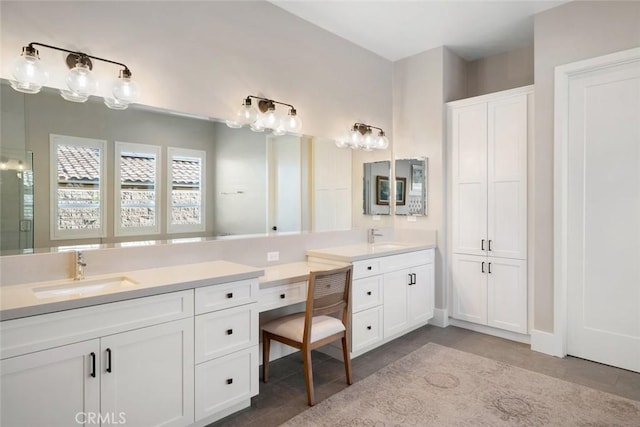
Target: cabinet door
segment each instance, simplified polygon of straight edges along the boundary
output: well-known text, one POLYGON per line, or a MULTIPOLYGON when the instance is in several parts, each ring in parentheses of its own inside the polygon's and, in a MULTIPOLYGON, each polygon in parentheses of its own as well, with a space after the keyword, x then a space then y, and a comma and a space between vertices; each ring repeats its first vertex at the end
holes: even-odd
POLYGON ((184 426, 194 422, 194 342, 193 319, 184 319, 101 338, 102 367, 101 390, 102 414, 124 414, 127 425, 146 426, 184 426))
POLYGON ((527 212, 527 94, 488 103, 488 243, 486 247, 489 256, 526 259, 527 212))
POLYGON ((411 270, 406 269, 384 274, 383 322, 384 326, 384 339, 386 340, 392 337, 399 335, 407 329, 409 325, 409 314, 407 306, 411 270))
POLYGON ((415 276, 415 284, 411 285, 409 289, 408 300, 408 308, 410 323, 415 324, 425 323, 434 316, 434 264, 428 264, 412 268, 411 271, 415 276))
POLYGON ((0 424, 4 426, 40 426, 63 427, 75 425, 88 425, 88 420, 97 418, 100 410, 99 347, 99 340, 96 339, 6 359, 0 362, 1 382, 1 409, 0 424))
POLYGON ((527 270, 526 261, 518 260, 504 259, 489 257, 487 266, 488 290, 488 325, 494 327, 525 334, 527 330, 527 270))
POLYGON ((486 103, 476 105, 454 108, 449 111, 450 134, 452 151, 452 237, 453 242, 452 249, 453 253, 461 253, 483 255, 483 239, 486 247, 487 231, 487 107, 486 103))
POLYGON ((455 254, 452 257, 452 317, 462 320, 487 325, 487 275, 488 264, 487 257, 455 254))

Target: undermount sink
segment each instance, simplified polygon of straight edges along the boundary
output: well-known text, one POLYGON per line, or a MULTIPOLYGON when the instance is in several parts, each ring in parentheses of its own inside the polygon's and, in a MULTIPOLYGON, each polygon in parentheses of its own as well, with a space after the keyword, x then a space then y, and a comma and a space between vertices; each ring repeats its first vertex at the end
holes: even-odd
POLYGON ((39 299, 63 297, 63 296, 74 297, 79 297, 98 292, 102 292, 119 288, 124 288, 134 286, 139 283, 125 276, 117 276, 90 280, 82 279, 84 280, 71 281, 60 285, 46 286, 32 289, 33 294, 39 299))

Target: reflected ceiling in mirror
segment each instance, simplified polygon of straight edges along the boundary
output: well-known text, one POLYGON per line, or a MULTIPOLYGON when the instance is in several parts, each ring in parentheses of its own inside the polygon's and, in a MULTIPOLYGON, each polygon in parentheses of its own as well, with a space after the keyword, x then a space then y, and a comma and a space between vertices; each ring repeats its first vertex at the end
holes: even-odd
POLYGON ((243 129, 230 129, 222 121, 138 105, 123 111, 110 110, 97 98, 82 104, 64 101, 54 89, 47 89, 36 95, 25 95, 13 91, 6 81, 2 81, 2 123, 0 139, 3 158, 25 157, 28 151, 33 152, 33 173, 32 218, 25 215, 27 195, 19 179, 8 188, 3 171, 2 208, 0 215, 3 243, 13 241, 12 245, 2 246, 3 253, 32 247, 41 248, 75 245, 90 245, 140 241, 151 242, 190 238, 224 238, 307 231, 314 231, 314 224, 323 223, 323 230, 352 228, 349 208, 349 219, 336 222, 318 221, 318 217, 337 207, 322 203, 312 207, 314 184, 312 171, 334 168, 332 155, 314 156, 319 147, 335 147, 333 141, 317 139, 309 136, 284 135, 280 136, 243 129), (52 240, 50 230, 55 223, 49 214, 52 188, 50 180, 50 134, 106 140, 106 196, 104 201, 107 236, 103 237, 71 240, 52 240), (114 224, 118 216, 114 201, 118 194, 115 190, 115 142, 160 146, 159 177, 159 202, 160 233, 142 236, 114 236, 114 224), (168 192, 168 147, 205 151, 206 183, 204 188, 205 206, 205 231, 198 233, 167 233, 168 192), (15 238, 6 238, 10 233, 15 238))

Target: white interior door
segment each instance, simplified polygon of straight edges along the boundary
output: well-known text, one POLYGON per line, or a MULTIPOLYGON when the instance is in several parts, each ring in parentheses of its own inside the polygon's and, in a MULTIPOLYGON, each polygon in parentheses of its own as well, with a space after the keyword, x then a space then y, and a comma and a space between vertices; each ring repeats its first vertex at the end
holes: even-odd
POLYGON ((569 77, 569 100, 566 204, 567 220, 567 258, 566 262, 568 323, 567 348, 568 354, 640 372, 640 60, 619 65, 599 68, 569 77))

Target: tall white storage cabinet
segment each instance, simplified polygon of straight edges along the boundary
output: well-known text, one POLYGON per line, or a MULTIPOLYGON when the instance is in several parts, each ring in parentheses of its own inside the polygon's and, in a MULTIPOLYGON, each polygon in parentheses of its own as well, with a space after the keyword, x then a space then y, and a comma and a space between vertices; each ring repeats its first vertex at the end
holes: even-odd
POLYGON ((532 120, 531 102, 534 88, 529 86, 488 95, 448 103, 448 140, 451 156, 451 314, 453 318, 524 334, 528 331, 527 318, 527 146, 532 120))

